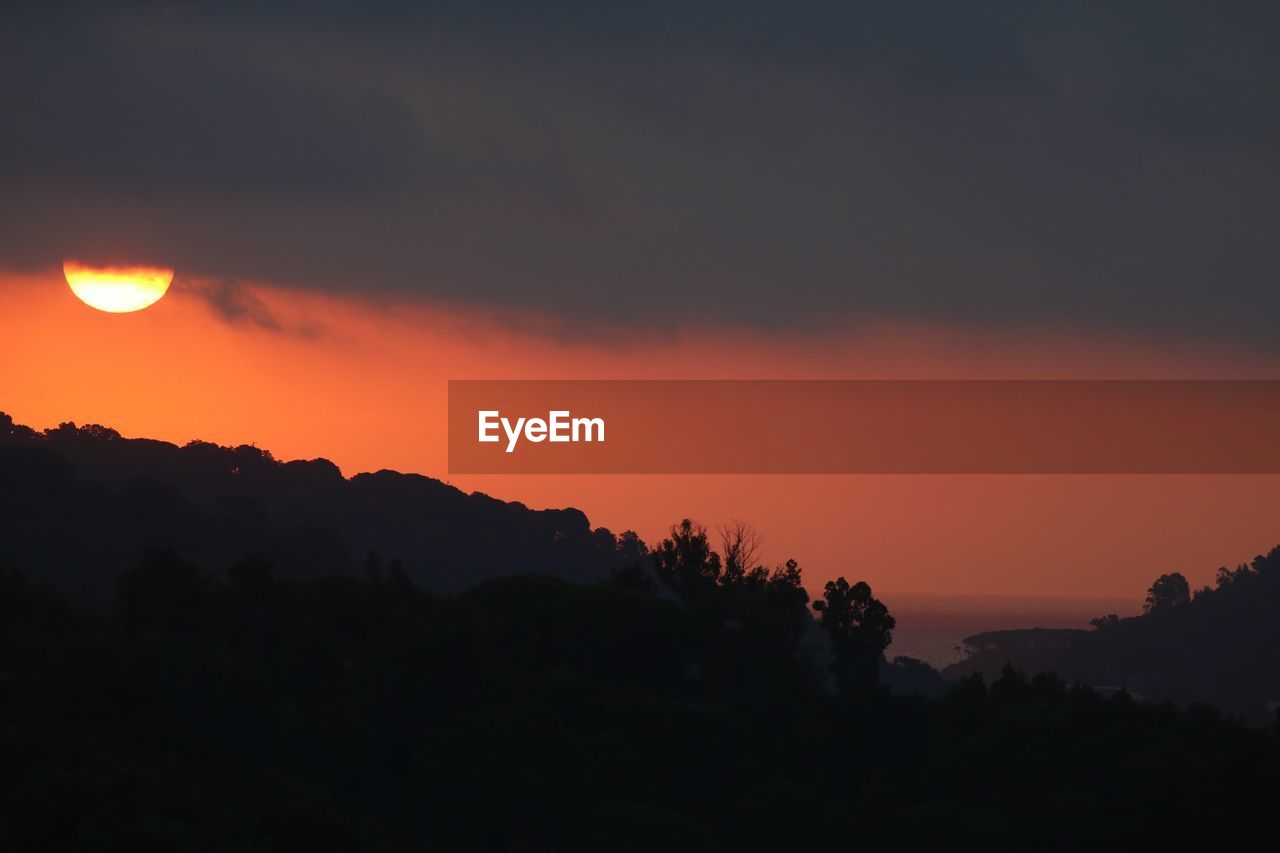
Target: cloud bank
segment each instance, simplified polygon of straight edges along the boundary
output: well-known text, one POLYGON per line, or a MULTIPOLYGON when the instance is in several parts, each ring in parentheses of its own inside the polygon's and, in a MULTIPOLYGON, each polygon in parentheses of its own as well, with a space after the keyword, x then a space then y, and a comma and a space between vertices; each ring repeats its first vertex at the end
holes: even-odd
POLYGON ((652 3, 612 10, 586 3, 523 5, 282 3, 267 13, 246 4, 46 4, 8 13, 1 31, 0 265, 19 270, 53 266, 66 256, 169 264, 196 280, 272 282, 294 288, 534 311, 580 326, 686 327, 717 322, 799 330, 862 315, 1213 338, 1275 349, 1280 215, 1279 12, 1273 4, 1105 4, 995 3, 978 8, 921 0, 897 4, 652 3))

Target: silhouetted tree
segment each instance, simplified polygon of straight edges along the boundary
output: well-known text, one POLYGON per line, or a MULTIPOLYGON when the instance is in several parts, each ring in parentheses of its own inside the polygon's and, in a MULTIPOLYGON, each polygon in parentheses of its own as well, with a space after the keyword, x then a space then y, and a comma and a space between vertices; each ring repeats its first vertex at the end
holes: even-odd
POLYGON ((1280 546, 1272 548, 1266 555, 1256 556, 1252 562, 1251 567, 1253 572, 1263 577, 1280 577, 1280 546))
MULTIPOLYGON (((815 608, 838 643, 843 688, 862 687, 876 661, 886 690, 857 690, 855 703, 832 698, 814 682, 807 661, 746 624, 724 631, 692 607, 540 575, 490 581, 457 598, 394 590, 395 560, 379 582, 347 577, 272 581, 260 557, 238 561, 226 583, 202 575, 171 552, 155 552, 121 580, 117 607, 109 612, 68 604, 55 589, 0 570, 0 821, 8 847, 25 851, 76 850, 92 837, 104 849, 145 850, 720 850, 769 851, 792 848, 800 825, 812 850, 847 850, 849 820, 867 847, 935 850, 980 832, 988 850, 1039 850, 1051 825, 1057 849, 1237 848, 1267 829, 1280 749, 1270 713, 1264 730, 1201 708, 1143 702, 1123 692, 1108 698, 1028 669, 1006 668, 987 689, 976 675, 948 691, 931 668, 907 658, 881 663, 893 621, 866 585, 833 580, 815 608), (265 582, 269 596, 242 594, 265 582)), ((1264 577, 1253 569, 1238 586, 1176 609, 1169 619, 1127 618, 1119 631, 1079 633, 1109 643, 1147 625, 1166 637, 1205 636, 1182 628, 1218 612, 1235 620, 1255 610, 1261 624, 1274 625, 1275 606, 1257 608, 1264 577), (1250 606, 1230 613, 1230 596, 1250 606)), ((768 574, 762 588, 747 579, 714 584, 718 604, 762 605, 770 592, 801 595, 800 568, 792 562, 768 574)))
POLYGON ((1144 605, 1144 612, 1148 613, 1166 610, 1170 608, 1185 604, 1190 600, 1190 590, 1186 578, 1180 573, 1161 574, 1148 590, 1144 605))
MULTIPOLYGON (((794 559, 771 571, 757 563, 762 537, 746 523, 738 520, 720 528, 722 550, 719 554, 710 546, 706 527, 686 519, 672 528, 670 537, 662 541, 652 553, 657 577, 683 600, 718 619, 734 624, 750 624, 790 643, 797 642, 809 621, 808 594, 803 586, 801 570, 794 559)), ((615 580, 624 582, 636 580, 631 573, 615 574, 615 580)))
POLYGON ((657 577, 680 598, 692 604, 705 605, 713 600, 722 571, 721 557, 710 546, 705 526, 685 519, 671 529, 670 536, 662 541, 653 551, 657 577))
MULTIPOLYGON (((1217 571, 1215 579, 1215 585, 1219 590, 1230 585, 1237 573, 1225 566, 1220 566, 1217 571)), ((1238 570, 1244 568, 1242 565, 1238 570)))
POLYGON ((906 656, 896 656, 892 661, 884 663, 880 669, 879 680, 895 692, 931 696, 941 696, 947 692, 949 685, 939 672, 927 663, 918 659, 906 656))
POLYGON ((21 425, 15 424, 11 416, 4 412, 0 412, 0 441, 8 439, 23 439, 28 440, 34 436, 34 432, 29 428, 21 425))
POLYGON ((782 567, 776 568, 769 575, 764 588, 764 596, 771 619, 793 643, 799 640, 810 620, 808 609, 809 596, 803 585, 802 573, 796 560, 791 559, 782 567))
POLYGON ((865 581, 850 585, 844 577, 825 583, 823 599, 814 602, 813 607, 820 615, 820 624, 831 640, 832 671, 843 690, 874 681, 884 651, 890 643, 896 622, 884 604, 873 596, 870 587, 865 581))
POLYGON ((726 584, 741 581, 757 569, 763 570, 758 561, 760 551, 763 544, 763 537, 745 521, 735 519, 728 524, 718 528, 721 541, 721 552, 723 559, 723 574, 721 581, 726 584))
POLYGON ((656 582, 642 564, 637 562, 630 562, 617 566, 611 573, 611 583, 617 587, 643 593, 651 594, 656 591, 656 582))
POLYGON ((649 556, 649 550, 646 544, 634 530, 626 530, 617 538, 616 549, 620 563, 624 564, 633 563, 639 563, 649 556))
POLYGON ((615 555, 615 566, 611 569, 610 580, 613 585, 634 591, 652 594, 656 591, 657 583, 653 575, 653 563, 647 546, 634 530, 627 530, 613 541, 612 547, 615 555))

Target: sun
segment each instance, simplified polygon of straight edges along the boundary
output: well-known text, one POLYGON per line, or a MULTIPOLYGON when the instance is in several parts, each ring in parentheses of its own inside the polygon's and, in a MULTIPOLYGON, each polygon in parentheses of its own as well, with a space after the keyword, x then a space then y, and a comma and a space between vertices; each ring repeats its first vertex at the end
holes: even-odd
POLYGON ((64 275, 74 294, 87 305, 104 312, 123 313, 138 311, 151 306, 164 296, 173 280, 173 269, 154 267, 93 267, 69 260, 63 263, 64 275))

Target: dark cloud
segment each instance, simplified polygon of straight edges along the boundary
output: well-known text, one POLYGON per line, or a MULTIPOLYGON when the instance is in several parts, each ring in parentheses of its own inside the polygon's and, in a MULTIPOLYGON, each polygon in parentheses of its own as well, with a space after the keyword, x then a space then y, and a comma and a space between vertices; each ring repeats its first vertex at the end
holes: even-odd
POLYGON ((1279 10, 1272 4, 961 4, 933 0, 899 3, 395 4, 222 4, 32 7, 1 27, 0 263, 43 266, 69 255, 170 263, 196 279, 269 281, 332 291, 369 291, 548 311, 572 323, 681 324, 709 320, 804 327, 863 313, 1219 337, 1273 346, 1280 217, 1279 10))
POLYGON ((71 186, 85 192, 153 196, 178 193, 249 204, 274 195, 337 205, 396 192, 419 172, 415 166, 429 148, 407 106, 375 89, 344 90, 272 72, 242 47, 215 34, 193 34, 164 20, 102 18, 96 26, 42 29, 11 41, 1 62, 7 82, 0 90, 6 126, 0 145, 6 184, 17 189, 71 186))
POLYGON ((244 324, 270 331, 281 331, 283 324, 263 301, 239 282, 228 280, 197 280, 175 277, 172 287, 177 292, 193 296, 205 302, 216 315, 233 324, 244 324))

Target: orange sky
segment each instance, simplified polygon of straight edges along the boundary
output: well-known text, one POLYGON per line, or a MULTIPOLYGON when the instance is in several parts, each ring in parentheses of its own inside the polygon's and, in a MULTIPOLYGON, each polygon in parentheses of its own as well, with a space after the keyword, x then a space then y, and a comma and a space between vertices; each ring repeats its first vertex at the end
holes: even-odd
MULTIPOLYGON (((1277 360, 1230 350, 1080 336, 1044 329, 1022 334, 875 321, 812 333, 766 334, 755 330, 701 329, 639 335, 620 329, 574 339, 538 317, 489 317, 467 310, 304 295, 263 286, 251 290, 277 321, 279 329, 221 318, 181 278, 156 306, 134 314, 105 314, 77 302, 56 266, 39 275, 0 274, 6 309, 0 315, 0 409, 34 427, 66 421, 104 423, 130 436, 256 444, 283 458, 330 457, 348 474, 388 467, 446 478, 446 380, 454 378, 1280 378, 1277 360)), ((1280 541, 1280 497, 1274 477, 456 477, 453 484, 536 506, 579 506, 600 526, 635 529, 650 541, 685 514, 713 525, 740 516, 764 531, 767 560, 799 559, 811 590, 838 573, 867 579, 880 591, 1090 595, 1139 598, 1155 574, 1180 569, 1196 585, 1210 582, 1217 565, 1242 561, 1280 541)))

